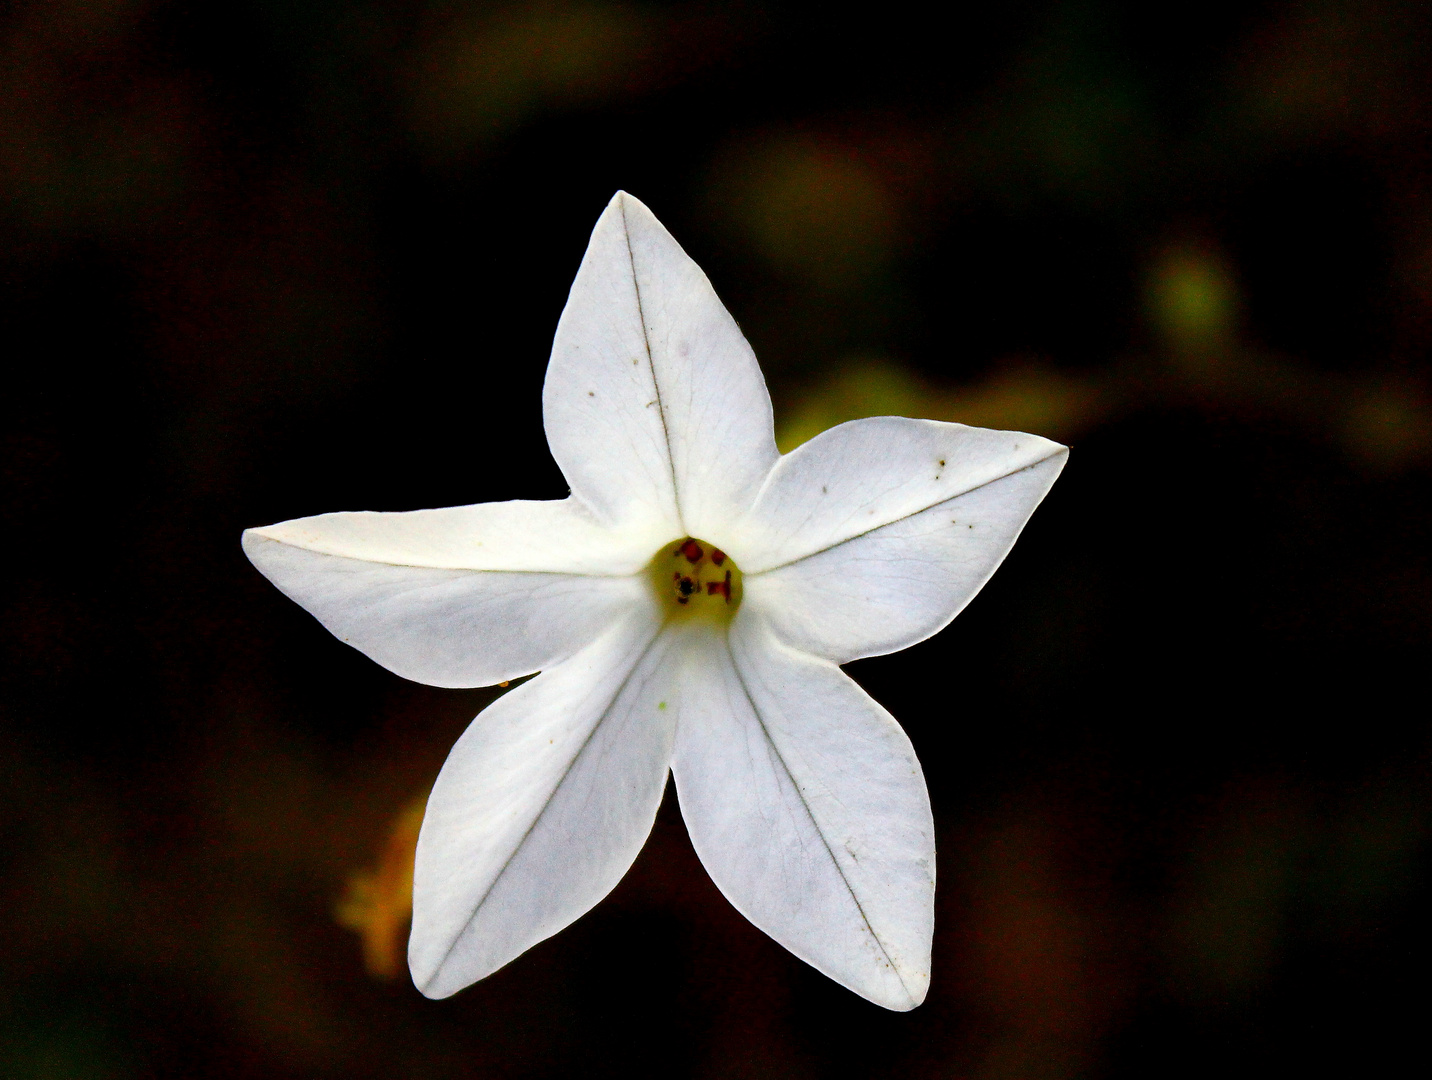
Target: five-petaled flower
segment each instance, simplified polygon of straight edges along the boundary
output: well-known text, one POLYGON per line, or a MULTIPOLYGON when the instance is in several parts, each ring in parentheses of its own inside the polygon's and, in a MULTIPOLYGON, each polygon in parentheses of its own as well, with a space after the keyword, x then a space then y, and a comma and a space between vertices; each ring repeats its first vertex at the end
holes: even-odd
POLYGON ((246 531, 243 546, 256 567, 336 635, 402 677, 442 687, 479 687, 541 672, 484 709, 450 751, 428 803, 416 855, 410 969, 419 989, 442 998, 493 972, 598 904, 636 859, 672 774, 692 844, 717 886, 742 914, 793 953, 862 996, 893 1010, 913 1009, 927 994, 933 925, 934 827, 920 764, 904 731, 838 665, 908 647, 945 627, 989 578, 1064 465, 1067 449, 1038 436, 887 416, 842 424, 781 457, 774 443, 771 402, 754 354, 703 274, 642 203, 619 192, 598 221, 558 326, 543 395, 546 437, 572 492, 564 501, 515 501, 400 513, 330 513, 246 531))

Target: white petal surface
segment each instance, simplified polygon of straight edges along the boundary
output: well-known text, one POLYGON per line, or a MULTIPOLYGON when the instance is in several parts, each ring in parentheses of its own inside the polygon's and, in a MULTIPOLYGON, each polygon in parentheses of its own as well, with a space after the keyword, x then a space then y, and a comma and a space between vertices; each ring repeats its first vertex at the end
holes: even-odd
POLYGON ((686 534, 717 540, 734 514, 746 509, 777 458, 768 392, 752 351, 703 273, 642 203, 619 192, 599 219, 560 320, 544 388, 544 415, 549 444, 573 491, 605 522, 639 529, 654 538, 650 547, 686 534))
POLYGON ((671 641, 646 620, 626 620, 577 655, 504 696, 477 717, 451 751, 429 799, 417 849, 409 961, 414 982, 428 997, 443 998, 482 978, 587 912, 618 883, 648 836, 664 789, 672 748, 674 710, 662 707, 671 686, 665 656, 671 641))
MULTIPOLYGON (((1002 562, 1032 513, 1054 482, 1068 457, 1063 448, 1037 440, 1054 451, 1029 465, 1023 455, 1013 457, 1016 469, 994 479, 984 479, 968 490, 770 571, 745 577, 745 604, 761 611, 781 638, 797 648, 839 663, 907 648, 941 630, 970 602, 1002 562)), ((985 433, 1023 442, 1033 436, 985 433)))
POLYGON ((959 424, 891 417, 855 420, 828 430, 781 458, 726 550, 748 576, 788 564, 900 520, 1052 457, 1068 454, 1066 447, 1035 435, 969 427, 959 424))
POLYGON ((334 513, 247 530, 243 539, 245 552, 261 572, 341 639, 404 678, 448 688, 486 685, 532 673, 578 651, 623 613, 653 604, 643 575, 632 576, 651 555, 596 525, 571 500, 563 502, 509 502, 406 513, 334 513))
POLYGON ((742 914, 792 952, 841 984, 884 1007, 905 1011, 918 1005, 927 993, 933 924, 934 830, 924 779, 909 739, 889 715, 833 664, 790 650, 744 608, 733 625, 728 645, 712 634, 700 666, 688 661, 673 766, 682 812, 697 853, 720 890, 742 914))
POLYGON ((405 512, 347 512, 327 513, 247 530, 244 537, 259 536, 313 552, 377 563, 447 569, 526 571, 608 575, 631 574, 643 569, 656 547, 597 523, 579 502, 571 499, 556 501, 509 501, 405 512))

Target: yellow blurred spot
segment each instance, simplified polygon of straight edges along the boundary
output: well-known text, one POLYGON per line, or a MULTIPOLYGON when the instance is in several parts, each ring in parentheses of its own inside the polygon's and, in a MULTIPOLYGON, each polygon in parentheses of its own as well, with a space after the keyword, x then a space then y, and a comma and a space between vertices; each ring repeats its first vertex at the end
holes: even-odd
POLYGON ((1068 438, 1103 418, 1107 406, 1099 387, 1089 380, 1070 376, 1035 363, 1018 363, 997 372, 978 385, 946 388, 932 385, 893 363, 871 360, 846 366, 818 389, 804 396, 778 432, 778 446, 785 453, 830 427, 851 420, 872 416, 895 415, 964 423, 975 426, 1034 432, 1056 438, 1068 438))
POLYGON ((1176 359, 1202 367, 1215 364, 1222 358, 1233 341, 1237 314, 1237 296, 1232 274, 1223 260, 1213 252, 1191 248, 1169 250, 1155 263, 1148 282, 1149 313, 1155 329, 1167 349, 1176 359))
POLYGON ((892 363, 870 360, 847 365, 813 391, 803 395, 791 415, 783 416, 777 435, 778 446, 782 453, 787 453, 828 428, 853 419, 881 415, 908 415, 929 403, 927 388, 911 374, 892 363))
POLYGON ((406 805, 394 820, 380 852, 377 867, 350 875, 344 896, 335 907, 335 917, 340 924, 359 933, 362 940, 365 969, 376 978, 393 979, 402 969, 405 950, 403 936, 412 912, 413 869, 416 845, 426 803, 424 795, 406 805))

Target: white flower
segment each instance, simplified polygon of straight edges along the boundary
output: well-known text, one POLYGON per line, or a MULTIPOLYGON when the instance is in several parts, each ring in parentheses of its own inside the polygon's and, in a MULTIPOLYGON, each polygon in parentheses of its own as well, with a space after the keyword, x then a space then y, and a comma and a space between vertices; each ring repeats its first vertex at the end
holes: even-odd
POLYGON ((400 676, 440 687, 483 686, 542 672, 484 709, 454 746, 432 790, 417 850, 409 963, 418 988, 442 998, 491 973, 594 907, 629 869, 651 828, 671 770, 693 845, 717 886, 744 916, 802 959, 870 1001, 901 1011, 921 1003, 928 987, 933 916, 934 829, 921 767, 902 728, 837 665, 906 648, 945 627, 989 578, 1062 468, 1068 450, 1038 436, 887 416, 838 425, 782 458, 775 447, 770 400, 754 354, 703 274, 642 203, 618 192, 597 223, 557 330, 542 400, 548 441, 573 493, 564 501, 495 503, 403 513, 331 513, 246 531, 243 548, 262 573, 336 635, 400 676))

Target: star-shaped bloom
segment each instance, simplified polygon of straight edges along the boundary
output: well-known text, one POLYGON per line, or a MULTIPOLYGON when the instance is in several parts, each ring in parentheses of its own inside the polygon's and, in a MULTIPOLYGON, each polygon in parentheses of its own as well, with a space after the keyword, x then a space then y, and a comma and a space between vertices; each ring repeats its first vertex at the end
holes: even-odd
POLYGON ((618 192, 597 223, 559 323, 543 392, 545 434, 572 493, 562 501, 515 501, 400 513, 335 512, 246 531, 243 548, 260 571, 337 636, 402 677, 441 687, 479 687, 541 672, 488 706, 458 739, 435 782, 417 846, 409 959, 414 982, 429 997, 446 997, 493 972, 590 910, 618 883, 647 839, 671 772, 694 849, 717 886, 744 916, 796 955, 860 995, 887 1008, 906 1011, 923 1001, 929 983, 935 870, 933 821, 921 768, 905 732, 838 665, 906 648, 944 628, 990 577, 1061 470, 1068 450, 1039 436, 888 416, 840 424, 782 457, 775 446, 770 398, 753 352, 702 272, 641 202, 618 192))

